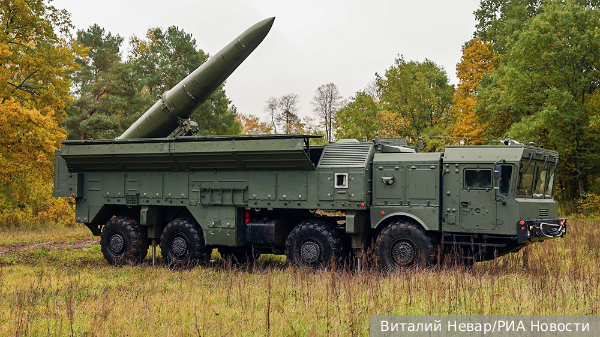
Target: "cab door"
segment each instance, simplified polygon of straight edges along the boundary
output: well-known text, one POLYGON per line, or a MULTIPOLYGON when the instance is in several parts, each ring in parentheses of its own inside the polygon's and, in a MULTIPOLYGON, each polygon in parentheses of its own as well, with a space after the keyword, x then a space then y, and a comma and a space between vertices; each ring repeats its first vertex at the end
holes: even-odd
POLYGON ((495 199, 496 203, 496 220, 497 226, 494 233, 513 235, 515 234, 515 223, 520 219, 519 204, 515 199, 516 189, 516 182, 518 179, 519 173, 517 167, 513 164, 502 164, 500 171, 500 179, 494 179, 497 187, 495 199))
POLYGON ((469 166, 465 164, 461 171, 462 185, 459 194, 459 203, 458 207, 459 211, 460 226, 463 230, 471 232, 484 232, 492 230, 496 227, 496 204, 494 196, 492 167, 469 166))

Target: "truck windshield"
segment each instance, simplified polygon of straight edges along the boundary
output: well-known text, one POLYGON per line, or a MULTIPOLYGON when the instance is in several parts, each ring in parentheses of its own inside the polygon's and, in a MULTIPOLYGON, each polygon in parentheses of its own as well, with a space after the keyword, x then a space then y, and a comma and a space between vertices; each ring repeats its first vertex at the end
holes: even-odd
POLYGON ((522 159, 519 176, 519 181, 517 189, 517 196, 552 197, 554 194, 554 190, 556 170, 556 162, 548 161, 544 162, 538 161, 530 161, 527 159, 522 159))
POLYGON ((547 182, 545 190, 545 196, 551 197, 554 196, 556 179, 555 179, 557 172, 556 173, 558 166, 558 160, 556 160, 555 163, 551 164, 549 168, 547 182))
POLYGON ((536 171, 534 195, 537 197, 540 197, 544 195, 548 173, 548 163, 538 163, 540 162, 536 163, 536 171))
POLYGON ((519 196, 532 196, 532 191, 533 182, 535 171, 535 163, 531 162, 527 159, 521 160, 519 177, 519 181, 516 194, 519 196))

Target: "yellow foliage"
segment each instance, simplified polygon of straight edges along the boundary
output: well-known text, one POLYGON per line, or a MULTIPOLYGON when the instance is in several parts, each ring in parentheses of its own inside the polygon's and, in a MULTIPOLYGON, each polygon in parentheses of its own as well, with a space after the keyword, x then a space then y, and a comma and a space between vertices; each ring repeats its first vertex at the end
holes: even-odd
POLYGON ((236 119, 241 123, 243 128, 242 131, 243 134, 253 135, 258 134, 272 134, 272 127, 267 123, 261 122, 259 117, 251 114, 250 115, 246 115, 238 113, 236 119))
POLYGON ((61 140, 65 138, 64 130, 59 126, 50 109, 44 115, 38 109, 25 107, 19 102, 9 99, 0 104, 0 161, 2 169, 0 173, 0 226, 9 227, 17 227, 25 225, 55 223, 67 224, 73 222, 73 210, 67 199, 52 198, 54 157, 54 150, 60 146, 61 140))
POLYGON ((84 55, 84 50, 76 44, 71 44, 57 34, 56 30, 64 32, 71 28, 68 13, 48 5, 42 1, 20 0, 9 0, 0 2, 0 21, 2 25, 2 32, 0 36, 0 103, 12 97, 24 106, 38 109, 42 113, 54 112, 55 118, 63 119, 65 115, 64 110, 71 100, 70 88, 72 84, 68 73, 78 69, 78 65, 74 61, 74 55, 84 55))
POLYGON ((392 112, 388 110, 379 110, 376 116, 377 124, 380 125, 379 136, 383 138, 405 138, 410 137, 411 125, 410 121, 399 113, 397 112, 392 112))
POLYGON ((579 199, 578 202, 579 210, 582 214, 587 215, 598 215, 600 208, 600 195, 592 193, 586 193, 583 198, 579 199))
POLYGON ((45 1, 31 0, 7 0, 0 3, 0 73, 0 227, 27 227, 51 224, 74 224, 74 212, 69 200, 52 198, 53 182, 54 152, 65 137, 65 132, 58 124, 65 116, 65 110, 72 98, 70 93, 71 83, 69 73, 78 69, 78 65, 74 62, 76 56, 85 54, 85 50, 76 44, 71 44, 62 36, 72 28, 68 12, 55 8, 45 1))
POLYGON ((484 127, 483 123, 479 120, 475 113, 477 88, 484 76, 491 73, 499 66, 500 62, 499 57, 493 52, 491 43, 487 42, 482 42, 479 37, 469 41, 463 49, 463 55, 460 62, 457 65, 457 76, 460 81, 456 89, 453 100, 453 105, 450 112, 454 121, 450 128, 451 135, 457 137, 480 138, 484 127))

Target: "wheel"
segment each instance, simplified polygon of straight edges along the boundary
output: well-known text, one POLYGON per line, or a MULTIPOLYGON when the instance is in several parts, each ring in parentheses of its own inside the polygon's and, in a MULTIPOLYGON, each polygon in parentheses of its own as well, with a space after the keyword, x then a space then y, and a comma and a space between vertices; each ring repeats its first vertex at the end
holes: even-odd
POLYGON ((378 236, 375 245, 375 253, 379 264, 383 271, 395 271, 404 268, 409 268, 417 266, 424 267, 432 263, 434 255, 434 248, 431 240, 423 230, 412 223, 400 221, 390 223, 387 227, 386 226, 378 236))
POLYGON ((344 255, 344 247, 340 233, 324 221, 314 220, 308 220, 298 225, 292 230, 287 239, 285 252, 288 262, 293 265, 300 266, 309 266, 315 269, 321 269, 327 267, 331 261, 339 261, 344 255))
POLYGON ((177 218, 169 223, 165 228, 161 236, 160 247, 164 263, 173 269, 177 269, 192 268, 204 262, 207 256, 206 252, 205 243, 201 227, 194 221, 184 218, 177 218))
POLYGON ((148 244, 146 228, 139 225, 136 221, 124 216, 118 216, 109 220, 104 227, 101 234, 101 249, 104 257, 110 265, 136 265, 143 261, 147 254, 149 245, 148 244))
POLYGON ((226 261, 231 261, 232 264, 248 264, 252 263, 257 260, 261 256, 260 252, 254 250, 252 246, 248 246, 246 247, 241 247, 241 249, 235 250, 235 248, 229 247, 220 247, 219 250, 222 258, 226 261))

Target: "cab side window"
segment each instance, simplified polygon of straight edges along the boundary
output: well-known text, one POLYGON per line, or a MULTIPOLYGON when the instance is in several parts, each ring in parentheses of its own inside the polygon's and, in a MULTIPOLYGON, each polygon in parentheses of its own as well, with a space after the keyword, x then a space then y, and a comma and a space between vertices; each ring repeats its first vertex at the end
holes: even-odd
POLYGON ((492 170, 488 169, 464 169, 464 188, 469 190, 473 189, 475 190, 488 189, 492 189, 492 170))
POLYGON ((512 171, 512 166, 508 165, 502 165, 502 171, 499 189, 500 194, 504 195, 505 196, 509 196, 511 183, 512 171))

